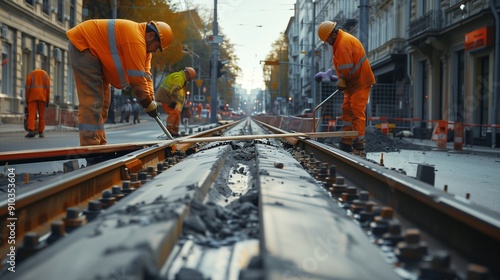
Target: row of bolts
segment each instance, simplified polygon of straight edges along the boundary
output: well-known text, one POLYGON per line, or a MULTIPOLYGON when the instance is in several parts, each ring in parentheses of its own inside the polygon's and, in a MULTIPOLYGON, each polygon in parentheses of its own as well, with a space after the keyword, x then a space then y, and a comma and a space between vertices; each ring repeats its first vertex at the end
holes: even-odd
POLYGON ((183 156, 178 156, 170 157, 165 161, 157 164, 156 170, 153 166, 147 167, 144 171, 129 174, 128 168, 125 171, 127 180, 122 180, 122 186, 114 186, 109 190, 104 190, 100 199, 89 201, 87 209, 80 213, 77 207, 68 208, 66 212, 66 217, 60 221, 56 221, 51 224, 51 232, 44 242, 40 242, 40 237, 38 233, 34 232, 28 232, 24 237, 22 246, 17 249, 16 256, 16 260, 20 262, 28 258, 37 252, 43 249, 47 246, 62 238, 76 229, 93 220, 104 210, 110 207, 120 200, 140 187, 162 172, 179 162, 183 156))
MULTIPOLYGON (((363 227, 368 228, 371 233, 377 238, 378 245, 394 247, 394 253, 401 262, 413 263, 425 260, 420 266, 420 275, 422 279, 456 279, 455 274, 450 267, 451 261, 451 257, 449 253, 445 251, 440 251, 436 252, 430 256, 427 256, 428 252, 427 244, 421 240, 421 232, 417 229, 407 229, 402 236, 401 226, 398 220, 394 218, 394 212, 392 207, 386 206, 379 206, 374 202, 369 200, 369 192, 362 190, 358 192, 357 187, 349 186, 345 183, 345 178, 337 175, 335 164, 328 167, 328 164, 317 161, 312 153, 308 157, 303 149, 297 148, 294 152, 294 156, 306 170, 309 170, 314 178, 322 182, 323 187, 331 193, 332 197, 338 201, 342 207, 348 211, 363 227)), ((470 264, 467 268, 467 280, 478 280, 489 279, 489 271, 487 267, 475 264, 470 264)))

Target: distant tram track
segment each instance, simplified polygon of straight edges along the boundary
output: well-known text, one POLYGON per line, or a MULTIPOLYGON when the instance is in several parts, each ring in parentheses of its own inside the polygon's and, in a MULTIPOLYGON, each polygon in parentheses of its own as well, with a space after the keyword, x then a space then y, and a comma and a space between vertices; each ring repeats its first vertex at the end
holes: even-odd
MULTIPOLYGON (((31 279, 35 276, 47 279, 63 275, 72 275, 73 279, 109 279, 126 276, 140 279, 173 279, 177 277, 204 277, 214 279, 301 279, 413 279, 419 275, 432 279, 467 279, 467 273, 482 275, 486 268, 494 279, 499 278, 498 263, 500 256, 500 222, 496 214, 461 200, 417 180, 364 159, 347 154, 307 137, 289 136, 281 140, 273 138, 207 141, 206 137, 220 138, 229 136, 289 133, 249 118, 193 135, 189 139, 202 138, 203 142, 176 140, 118 146, 120 156, 111 148, 78 154, 96 159, 93 165, 47 179, 16 196, 16 235, 18 247, 16 275, 5 272, 6 279, 31 279), (80 260, 79 270, 65 264, 76 254, 86 256, 88 263, 80 260), (350 269, 334 269, 334 264, 350 269), (59 263, 57 270, 50 266, 59 263), (66 231, 65 237, 57 235, 66 231)), ((2 224, 1 254, 5 257, 9 251, 6 224, 2 224)), ((60 160, 64 155, 42 151, 40 160, 60 160)), ((2 201, 0 207, 1 223, 7 222, 7 201, 2 201)), ((16 158, 15 152, 1 157, 16 158)))

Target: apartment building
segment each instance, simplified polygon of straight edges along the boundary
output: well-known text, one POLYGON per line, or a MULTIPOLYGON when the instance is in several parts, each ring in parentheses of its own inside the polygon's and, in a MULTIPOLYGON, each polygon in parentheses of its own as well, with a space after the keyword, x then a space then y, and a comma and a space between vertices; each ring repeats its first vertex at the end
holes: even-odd
MULTIPOLYGON (((361 39, 367 51, 377 82, 372 90, 367 112, 371 124, 381 118, 388 119, 399 127, 412 130, 424 137, 430 136, 438 120, 445 120, 451 125, 457 122, 464 123, 468 144, 492 146, 499 146, 500 119, 498 111, 499 101, 499 37, 498 33, 500 1, 496 0, 367 0, 363 1, 317 0, 297 0, 295 16, 290 20, 286 30, 289 40, 289 61, 297 66, 289 68, 289 89, 295 108, 318 104, 325 98, 331 84, 315 83, 310 77, 318 72, 332 68, 331 47, 314 38, 320 23, 325 20, 337 21, 341 28, 361 39), (360 13, 363 7, 367 8, 367 13, 360 13), (314 102, 304 103, 312 98, 314 102)), ((337 100, 335 106, 342 102, 337 100)))
POLYGON ((0 0, 0 29, 2 61, 0 72, 0 122, 6 123, 13 122, 19 123, 24 116, 24 85, 27 74, 36 68, 41 68, 49 74, 51 81, 51 92, 50 103, 63 107, 71 107, 77 104, 77 98, 67 53, 68 41, 65 32, 82 21, 82 0, 0 0))

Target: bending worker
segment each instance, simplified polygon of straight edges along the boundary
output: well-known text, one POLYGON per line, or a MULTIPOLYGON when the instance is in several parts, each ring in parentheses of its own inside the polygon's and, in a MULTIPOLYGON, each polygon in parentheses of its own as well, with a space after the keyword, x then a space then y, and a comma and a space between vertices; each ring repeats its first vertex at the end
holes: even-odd
POLYGON ((154 99, 154 91, 151 72, 150 71, 152 54, 167 48, 173 40, 173 34, 169 25, 165 22, 155 21, 139 23, 122 19, 105 19, 103 20, 88 20, 67 31, 67 35, 70 41, 69 46, 69 56, 74 74, 79 102, 78 117, 80 141, 80 146, 95 145, 103 145, 107 143, 104 128, 110 104, 110 84, 114 87, 120 89, 130 85, 137 99, 148 115, 154 118, 158 116, 157 105, 154 99))
POLYGON ((164 80, 156 94, 156 100, 162 103, 163 108, 168 115, 166 121, 166 126, 172 136, 179 136, 179 129, 181 118, 181 112, 184 106, 187 82, 192 81, 196 76, 196 71, 190 67, 186 67, 183 70, 169 74, 164 80))
POLYGON ((365 155, 366 105, 368 101, 371 87, 375 82, 375 78, 363 46, 361 42, 352 35, 338 28, 336 22, 328 21, 323 21, 318 28, 318 35, 321 40, 332 46, 333 64, 339 79, 337 85, 337 89, 344 92, 344 98, 342 108, 343 131, 358 131, 358 136, 353 138, 347 137, 342 137, 338 147, 347 152, 354 152, 360 155, 365 155))
POLYGON ((39 121, 37 130, 40 138, 44 137, 45 119, 44 115, 45 109, 49 105, 50 95, 50 80, 48 74, 43 69, 35 69, 27 76, 25 84, 25 93, 28 110, 28 134, 24 137, 28 138, 32 138, 36 136, 35 129, 36 116, 38 110, 38 117, 39 121))

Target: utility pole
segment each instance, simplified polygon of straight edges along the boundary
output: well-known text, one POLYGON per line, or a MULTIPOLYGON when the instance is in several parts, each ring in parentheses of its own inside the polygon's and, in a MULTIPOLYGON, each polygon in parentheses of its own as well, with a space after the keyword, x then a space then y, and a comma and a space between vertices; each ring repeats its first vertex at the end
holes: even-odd
POLYGON ((315 9, 316 5, 315 4, 315 0, 312 0, 312 26, 313 32, 311 32, 312 36, 311 41, 312 46, 311 47, 311 68, 312 66, 311 73, 311 79, 310 83, 311 83, 312 98, 313 98, 312 108, 313 110, 316 106, 317 101, 316 90, 316 84, 314 78, 315 72, 314 74, 315 66, 314 68, 315 60, 315 38, 316 34, 315 27, 316 24, 315 19, 315 13, 316 13, 315 9))
POLYGON ((218 57, 219 53, 218 46, 218 34, 217 11, 217 0, 214 0, 214 8, 213 31, 213 39, 211 44, 212 58, 211 56, 212 65, 212 69, 210 69, 211 73, 211 83, 210 116, 210 123, 217 123, 217 107, 218 103, 217 96, 217 78, 218 57))
POLYGON ((368 52, 368 28, 369 30, 368 21, 369 16, 368 14, 369 0, 360 0, 360 4, 359 9, 360 9, 359 28, 359 38, 366 52, 368 52))

